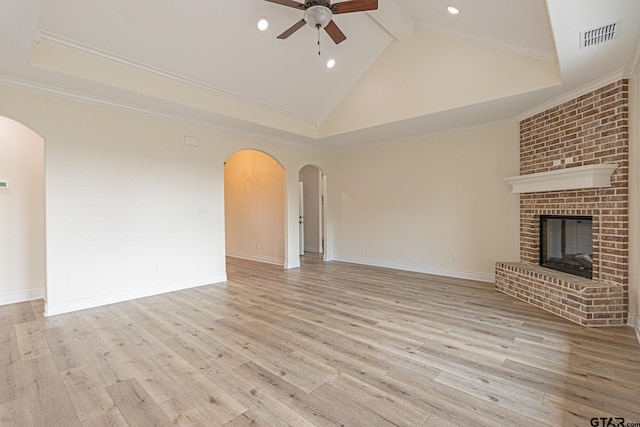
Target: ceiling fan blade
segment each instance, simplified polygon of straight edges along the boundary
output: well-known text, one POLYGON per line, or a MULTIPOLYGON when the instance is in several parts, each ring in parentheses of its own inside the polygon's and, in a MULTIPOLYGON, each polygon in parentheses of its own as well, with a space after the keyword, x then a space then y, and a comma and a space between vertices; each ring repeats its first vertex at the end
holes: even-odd
POLYGON ((307 8, 305 4, 292 0, 264 0, 267 1, 285 6, 291 7, 299 9, 304 10, 307 8))
POLYGON ((333 3, 330 8, 334 14, 346 13, 363 11, 374 10, 378 9, 378 0, 353 0, 351 1, 346 1, 337 3, 333 3))
POLYGON ((301 28, 306 24, 306 20, 302 19, 296 23, 277 37, 279 39, 285 39, 301 28))
POLYGON ((335 23, 332 19, 325 27, 325 30, 331 38, 337 45, 346 39, 346 37, 344 34, 335 23))

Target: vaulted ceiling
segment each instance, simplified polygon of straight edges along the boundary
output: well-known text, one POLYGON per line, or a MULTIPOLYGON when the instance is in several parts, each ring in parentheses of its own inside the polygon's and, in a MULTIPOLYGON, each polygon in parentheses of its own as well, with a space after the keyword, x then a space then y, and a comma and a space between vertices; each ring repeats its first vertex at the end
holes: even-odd
POLYGON ((637 67, 639 53, 640 1, 630 0, 379 0, 379 10, 335 15, 334 20, 348 38, 336 46, 325 32, 305 26, 283 41, 275 37, 303 17, 300 10, 261 0, 3 0, 0 4, 0 83, 231 129, 319 149, 334 150, 513 119, 542 104, 612 75, 623 77, 637 67), (583 32, 615 23, 615 34, 611 40, 585 48, 580 43, 583 32), (270 21, 267 31, 259 31, 255 25, 261 17, 270 21), (446 11, 450 4, 461 11, 455 16, 446 11), (328 58, 337 61, 333 69, 325 67, 328 58))

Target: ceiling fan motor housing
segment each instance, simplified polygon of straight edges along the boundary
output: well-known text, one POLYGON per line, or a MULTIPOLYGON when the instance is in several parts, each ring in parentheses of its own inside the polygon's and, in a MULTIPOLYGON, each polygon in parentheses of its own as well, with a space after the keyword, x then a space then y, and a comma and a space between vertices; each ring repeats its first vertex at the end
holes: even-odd
POLYGON ((306 8, 308 8, 312 6, 323 6, 329 8, 330 8, 331 4, 331 0, 307 0, 305 3, 306 8))

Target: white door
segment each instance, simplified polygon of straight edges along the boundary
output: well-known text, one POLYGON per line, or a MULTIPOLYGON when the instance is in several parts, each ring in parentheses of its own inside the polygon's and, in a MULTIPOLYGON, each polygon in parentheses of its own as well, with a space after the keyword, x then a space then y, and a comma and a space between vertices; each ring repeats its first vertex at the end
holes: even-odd
POLYGON ((299 254, 304 256, 304 209, 303 186, 303 182, 299 182, 299 254))

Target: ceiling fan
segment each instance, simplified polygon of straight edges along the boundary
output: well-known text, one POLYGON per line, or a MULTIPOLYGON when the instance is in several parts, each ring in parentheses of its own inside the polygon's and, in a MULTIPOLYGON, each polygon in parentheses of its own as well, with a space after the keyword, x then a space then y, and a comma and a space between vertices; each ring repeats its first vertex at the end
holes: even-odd
POLYGON ((304 3, 292 0, 265 0, 285 6, 299 9, 304 11, 303 18, 277 37, 279 39, 286 39, 306 24, 318 30, 324 28, 327 33, 337 45, 347 38, 332 19, 334 14, 347 13, 374 10, 378 9, 378 0, 358 0, 344 1, 332 4, 330 0, 308 0, 304 3))

